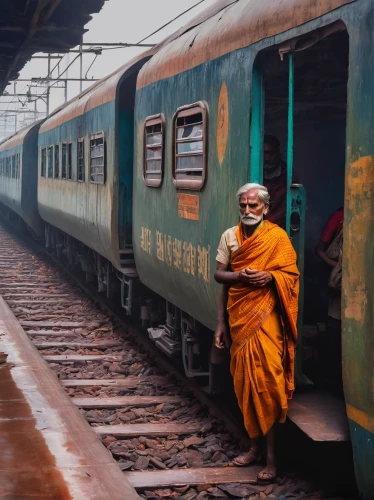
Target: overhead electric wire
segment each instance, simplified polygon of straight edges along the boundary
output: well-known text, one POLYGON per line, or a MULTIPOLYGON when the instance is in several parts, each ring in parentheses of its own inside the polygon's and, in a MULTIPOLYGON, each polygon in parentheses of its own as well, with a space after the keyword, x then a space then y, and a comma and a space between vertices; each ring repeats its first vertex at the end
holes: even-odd
POLYGON ((207 0, 201 0, 195 4, 177 16, 175 17, 167 23, 143 39, 136 43, 139 44, 140 44, 146 40, 159 32, 169 25, 173 23, 173 22, 181 17, 202 3, 206 1, 207 0))
MULTIPOLYGON (((135 44, 128 44, 128 46, 138 46, 151 37, 158 33, 178 19, 185 15, 199 5, 205 2, 207 0, 199 0, 199 1, 184 11, 144 38, 135 44)), ((48 72, 46 79, 48 80, 51 76, 54 70, 58 67, 62 60, 68 53, 65 53, 61 58, 57 64, 48 72)), ((0 110, 0 117, 6 115, 12 103, 16 104, 14 97, 8 105, 6 110, 0 110)), ((67 71, 74 62, 78 59, 79 54, 65 69, 59 76, 55 81, 59 81, 60 77, 67 71)), ((111 50, 119 48, 125 48, 126 46, 122 47, 106 47, 108 48, 101 47, 101 50, 111 50)), ((97 55, 86 72, 88 73, 96 59, 97 55)), ((91 52, 91 50, 82 50, 81 54, 84 53, 91 52)), ((43 99, 45 92, 39 97, 43 99)), ((22 104, 22 101, 18 98, 18 102, 22 104)), ((53 87, 54 83, 48 87, 50 88, 53 87)), ((43 81, 42 77, 40 80, 43 81)))

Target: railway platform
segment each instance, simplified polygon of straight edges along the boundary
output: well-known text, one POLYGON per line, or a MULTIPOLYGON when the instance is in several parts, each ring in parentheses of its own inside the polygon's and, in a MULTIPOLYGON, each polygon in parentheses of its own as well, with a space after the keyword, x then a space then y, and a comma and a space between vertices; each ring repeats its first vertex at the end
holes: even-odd
POLYGON ((33 345, 15 317, 0 296, 0 444, 1 448, 0 461, 0 498, 11 500, 31 498, 61 500, 79 499, 102 500, 130 500, 139 498, 137 494, 120 469, 64 390, 55 375, 33 345))

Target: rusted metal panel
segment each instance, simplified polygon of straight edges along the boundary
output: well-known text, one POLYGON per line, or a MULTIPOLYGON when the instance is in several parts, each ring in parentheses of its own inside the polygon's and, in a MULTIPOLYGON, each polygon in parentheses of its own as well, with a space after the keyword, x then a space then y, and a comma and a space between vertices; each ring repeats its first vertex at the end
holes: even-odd
POLYGON ((373 86, 374 64, 373 28, 374 18, 374 3, 370 0, 357 1, 357 9, 349 9, 346 21, 350 37, 350 71, 348 91, 347 138, 347 153, 345 175, 345 197, 342 302, 343 332, 343 369, 344 389, 350 425, 356 477, 361 499, 374 499, 374 477, 372 473, 374 469, 374 318, 373 311, 374 295, 373 264, 374 235, 373 231, 374 215, 374 146, 372 133, 374 120, 374 99, 373 86))
POLYGON ((272 0, 241 0, 234 2, 225 0, 218 3, 216 8, 212 7, 206 14, 194 20, 181 31, 177 33, 156 47, 157 52, 140 73, 138 81, 138 88, 142 88, 162 79, 175 75, 238 49, 243 48, 268 37, 274 36, 295 27, 317 18, 355 0, 280 0, 276 2, 272 0))

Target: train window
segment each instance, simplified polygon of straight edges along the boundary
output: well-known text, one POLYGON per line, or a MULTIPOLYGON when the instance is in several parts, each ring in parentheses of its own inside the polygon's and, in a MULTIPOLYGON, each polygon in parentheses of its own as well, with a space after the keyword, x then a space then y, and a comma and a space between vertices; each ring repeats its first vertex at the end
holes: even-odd
POLYGON ((41 151, 41 177, 46 177, 46 148, 42 148, 41 151))
POLYGON ((174 184, 177 188, 199 190, 203 187, 206 175, 206 154, 207 110, 206 106, 203 102, 199 102, 192 105, 184 106, 178 109, 174 119, 174 144, 173 167, 173 180, 174 184))
POLYGON ((15 159, 16 162, 15 167, 15 178, 20 178, 20 153, 17 153, 15 159))
POLYGON ((66 141, 63 141, 61 147, 61 177, 62 179, 66 179, 67 175, 67 145, 66 141))
POLYGON ((92 183, 103 184, 105 183, 105 154, 104 133, 99 133, 91 135, 90 146, 90 179, 92 183))
POLYGON ((144 137, 144 164, 143 171, 144 181, 147 186, 158 187, 161 185, 163 177, 164 165, 164 146, 165 124, 165 118, 163 114, 159 114, 147 118, 145 122, 144 137))
POLYGON ((12 155, 11 158, 11 176, 12 178, 16 178, 16 166, 15 155, 12 155))
POLYGON ((77 161, 78 167, 78 181, 81 182, 85 182, 85 168, 84 147, 84 138, 79 138, 78 141, 77 161))
POLYGON ((6 160, 6 177, 9 178, 11 177, 11 157, 7 157, 6 160))
POLYGON ((68 180, 72 180, 72 143, 70 140, 67 145, 67 178, 68 180))
POLYGON ((53 146, 48 146, 47 151, 48 169, 47 167, 48 174, 48 178, 52 178, 53 176, 53 146))
POLYGON ((59 144, 57 144, 55 145, 54 154, 54 178, 59 178, 60 172, 59 173, 60 167, 60 149, 59 144))

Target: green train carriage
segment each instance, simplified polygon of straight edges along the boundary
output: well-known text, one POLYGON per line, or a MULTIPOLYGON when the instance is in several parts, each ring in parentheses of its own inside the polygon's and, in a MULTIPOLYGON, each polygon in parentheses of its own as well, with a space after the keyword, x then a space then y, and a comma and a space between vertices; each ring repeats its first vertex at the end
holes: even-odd
MULTIPOLYGON (((262 139, 265 132, 279 136, 288 165, 287 228, 295 243, 303 276, 303 292, 300 304, 299 327, 323 321, 326 309, 326 271, 314 256, 314 250, 326 219, 341 205, 345 208, 342 318, 344 388, 359 488, 363 498, 374 498, 374 469, 373 326, 373 287, 370 275, 373 251, 371 228, 373 219, 374 147, 372 138, 374 117, 372 33, 374 6, 369 0, 332 0, 325 2, 290 0, 281 2, 243 0, 217 2, 161 47, 139 73, 135 107, 135 147, 133 225, 133 248, 140 281, 167 301, 166 327, 153 332, 157 345, 171 355, 181 350, 185 360, 192 351, 198 355, 215 327, 219 288, 213 281, 216 249, 221 233, 239 221, 235 191, 247 181, 262 181, 262 139), (292 172, 296 173, 302 185, 291 185, 292 172)), ((186 365, 189 375, 207 374, 203 360, 200 365, 186 365)), ((297 374, 302 381, 300 365, 297 374)))

